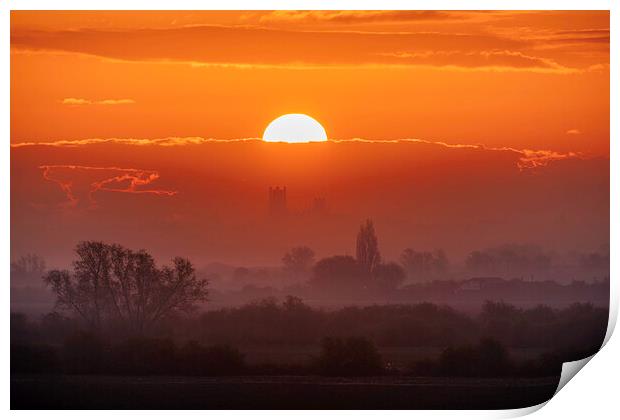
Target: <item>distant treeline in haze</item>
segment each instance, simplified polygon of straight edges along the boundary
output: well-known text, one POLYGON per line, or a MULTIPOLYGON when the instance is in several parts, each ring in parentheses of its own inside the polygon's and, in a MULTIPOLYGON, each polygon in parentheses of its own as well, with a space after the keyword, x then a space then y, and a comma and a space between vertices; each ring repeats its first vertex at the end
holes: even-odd
MULTIPOLYGON (((158 264, 149 252, 96 241, 79 242, 75 248, 75 259, 69 268, 46 270, 43 260, 29 255, 15 263, 12 270, 35 282, 38 276, 56 299, 53 311, 35 318, 14 312, 11 317, 11 368, 13 373, 78 373, 224 375, 277 373, 295 374, 354 375, 396 374, 466 376, 557 375, 562 362, 592 355, 601 345, 607 328, 609 281, 558 283, 484 277, 405 284, 405 266, 410 273, 416 264, 429 265, 435 270, 446 270, 447 258, 440 252, 428 255, 406 250, 400 264, 382 259, 372 221, 368 220, 361 226, 356 240, 356 256, 336 255, 314 262, 314 252, 307 247, 295 247, 284 255, 282 272, 294 280, 289 287, 275 291, 269 288, 256 288, 257 294, 268 293, 262 300, 242 289, 248 303, 217 308, 213 302, 222 297, 210 289, 211 280, 199 272, 188 258, 176 257, 168 264, 158 264), (247 363, 243 350, 261 347, 275 353, 284 348, 307 348, 312 361, 294 362, 284 358, 266 363, 247 363), (396 347, 403 350, 430 348, 438 350, 429 357, 401 364, 389 352, 396 347), (438 302, 457 302, 472 301, 477 310, 466 312, 438 302), (511 355, 522 350, 534 351, 526 360, 511 355), (321 306, 315 302, 338 302, 342 304, 321 306), (524 302, 522 307, 512 304, 508 300, 524 302)), ((538 266, 547 264, 545 259, 534 256, 526 260, 538 266)), ((512 261, 522 258, 505 251, 502 258, 512 261)), ((249 276, 252 272, 236 269, 233 276, 249 276)), ((596 256, 594 265, 605 265, 596 256)))

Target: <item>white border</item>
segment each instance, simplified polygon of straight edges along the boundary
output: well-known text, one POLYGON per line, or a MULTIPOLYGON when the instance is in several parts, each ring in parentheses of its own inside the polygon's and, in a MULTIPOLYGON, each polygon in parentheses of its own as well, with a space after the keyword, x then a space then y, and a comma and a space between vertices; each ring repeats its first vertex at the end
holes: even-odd
POLYGON ((3 8, 11 10, 60 10, 64 9, 85 10, 232 10, 263 10, 296 9, 339 10, 343 9, 364 10, 481 10, 489 9, 504 10, 609 10, 613 9, 613 0, 471 0, 467 1, 447 0, 384 0, 380 1, 372 0, 263 0, 259 2, 248 0, 229 0, 225 2, 210 0, 176 0, 172 2, 159 1, 133 0, 91 0, 87 2, 76 0, 55 0, 52 5, 50 1, 42 0, 11 0, 3 3, 3 8))
MULTIPOLYGON (((64 9, 95 10, 115 9, 119 10, 142 9, 160 10, 245 9, 250 10, 299 9, 346 9, 387 10, 391 9, 470 10, 498 9, 503 10, 611 10, 611 116, 618 116, 618 48, 619 8, 617 0, 506 0, 502 1, 490 0, 461 1, 449 0, 384 0, 380 1, 358 0, 264 0, 259 3, 246 0, 209 1, 189 0, 176 0, 172 2, 160 2, 132 0, 91 0, 87 2, 76 0, 57 0, 53 2, 42 0, 5 0, 0 3, 1 39, 2 49, 0 75, 4 82, 1 86, 0 115, 5 142, 0 151, 0 192, 3 200, 0 209, 0 251, 3 256, 1 263, 5 290, 2 329, 4 338, 9 337, 10 313, 9 275, 10 245, 9 193, 10 159, 9 141, 10 137, 10 15, 9 10, 55 10, 64 9)), ((612 339, 579 376, 578 380, 572 381, 548 403, 546 408, 536 414, 543 418, 561 417, 580 419, 586 415, 596 418, 610 418, 617 414, 616 375, 620 372, 618 356, 620 347, 617 339, 612 339)), ((427 417, 448 417, 499 418, 520 416, 538 410, 539 406, 518 410, 478 411, 415 411, 393 411, 380 413, 394 418, 427 417)), ((610 322, 606 342, 610 337, 616 322, 618 310, 618 261, 614 258, 617 254, 618 224, 613 215, 619 215, 618 194, 611 194, 611 287, 610 322)), ((284 411, 261 411, 247 414, 258 420, 271 420, 293 416, 302 420, 315 420, 317 415, 333 418, 353 415, 362 419, 372 419, 377 413, 369 411, 344 412, 284 411)), ((105 419, 111 414, 124 418, 136 415, 177 416, 181 415, 198 416, 207 415, 222 418, 234 418, 246 412, 222 411, 198 412, 194 411, 166 412, 135 411, 131 412, 91 412, 86 415, 105 419)), ((611 191, 618 191, 618 144, 618 121, 612 117, 610 146, 611 160, 611 191)), ((2 347, 2 402, 5 409, 9 410, 9 348, 6 338, 2 347)), ((83 411, 44 413, 54 419, 85 416, 83 411)), ((15 417, 35 418, 37 412, 10 412, 15 417)))

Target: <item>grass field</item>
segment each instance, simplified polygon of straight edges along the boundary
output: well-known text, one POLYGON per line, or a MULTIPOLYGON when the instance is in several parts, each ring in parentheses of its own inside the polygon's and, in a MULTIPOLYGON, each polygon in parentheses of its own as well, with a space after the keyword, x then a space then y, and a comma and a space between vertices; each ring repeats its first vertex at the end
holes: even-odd
POLYGON ((559 381, 558 377, 531 379, 483 379, 398 377, 360 378, 328 378, 309 376, 265 376, 212 378, 164 377, 136 377, 48 375, 11 375, 11 409, 501 409, 520 408, 539 404, 551 398, 559 381))

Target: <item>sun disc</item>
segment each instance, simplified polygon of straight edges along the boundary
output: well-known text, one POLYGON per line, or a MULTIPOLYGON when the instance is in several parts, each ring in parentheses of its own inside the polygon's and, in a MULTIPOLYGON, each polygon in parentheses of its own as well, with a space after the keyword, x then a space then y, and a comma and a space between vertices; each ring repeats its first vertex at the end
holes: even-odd
POLYGON ((327 136, 326 132, 319 122, 307 115, 303 114, 285 114, 272 121, 267 127, 263 135, 263 140, 267 142, 282 142, 295 143, 318 142, 327 141, 327 136))

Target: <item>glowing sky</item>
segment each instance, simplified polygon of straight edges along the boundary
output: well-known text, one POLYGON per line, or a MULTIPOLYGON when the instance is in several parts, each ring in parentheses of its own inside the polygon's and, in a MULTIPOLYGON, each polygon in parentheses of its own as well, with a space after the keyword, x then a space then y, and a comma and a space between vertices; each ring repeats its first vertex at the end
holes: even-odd
POLYGON ((440 11, 382 12, 330 11, 322 12, 40 12, 12 11, 11 142, 111 137, 149 138, 197 136, 225 139, 259 137, 268 123, 281 114, 299 112, 314 116, 333 138, 395 139, 412 137, 453 142, 608 154, 609 129, 609 14, 595 11, 559 12, 444 12, 440 11))
POLYGON ((552 247, 594 247, 608 242, 609 210, 609 13, 596 11, 496 12, 417 11, 155 12, 51 12, 15 11, 11 13, 11 155, 12 254, 35 251, 61 262, 78 239, 101 238, 136 247, 147 246, 166 256, 177 252, 206 260, 274 262, 286 248, 304 242, 316 247, 319 255, 347 251, 361 219, 374 217, 387 255, 396 255, 402 247, 442 247, 461 254, 475 247, 513 241, 535 242, 552 247), (263 144, 255 140, 276 117, 291 113, 309 114, 321 123, 332 141, 311 145, 263 144), (332 212, 315 223, 300 219, 280 233, 263 219, 267 187, 287 184, 292 208, 301 215, 315 196, 326 197, 332 212))

